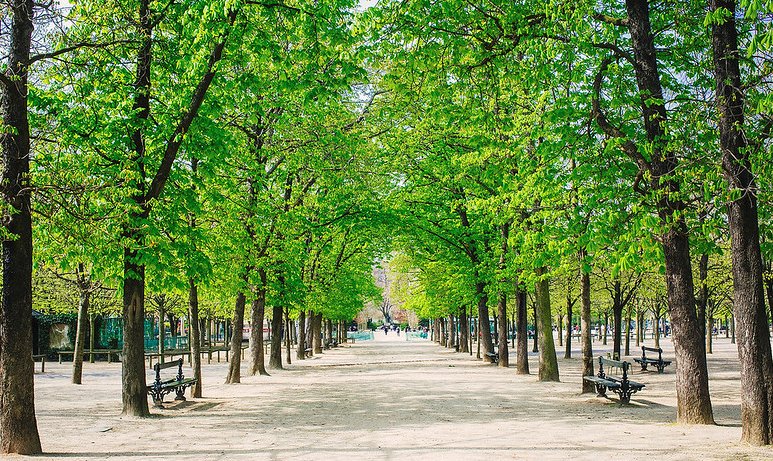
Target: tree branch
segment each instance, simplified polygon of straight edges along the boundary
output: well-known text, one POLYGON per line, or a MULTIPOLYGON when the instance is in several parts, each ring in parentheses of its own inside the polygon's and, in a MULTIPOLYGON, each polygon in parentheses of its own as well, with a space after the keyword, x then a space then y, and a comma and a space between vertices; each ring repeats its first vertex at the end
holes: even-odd
POLYGON ((184 137, 198 113, 208 90, 215 76, 215 65, 221 60, 224 48, 238 14, 238 10, 231 10, 228 15, 228 27, 221 41, 216 44, 210 55, 207 65, 207 71, 202 77, 194 92, 188 109, 179 122, 177 126, 166 142, 166 147, 161 164, 152 181, 144 200, 146 202, 159 196, 169 176, 171 169, 184 137))

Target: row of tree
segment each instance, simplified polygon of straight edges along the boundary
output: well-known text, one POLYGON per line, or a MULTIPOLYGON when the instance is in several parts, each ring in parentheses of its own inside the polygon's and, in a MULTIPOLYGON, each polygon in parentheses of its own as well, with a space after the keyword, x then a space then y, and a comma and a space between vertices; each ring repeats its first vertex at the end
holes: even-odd
MULTIPOLYGON (((380 297, 370 274, 372 263, 384 250, 389 239, 382 230, 390 218, 378 203, 388 192, 389 179, 377 173, 379 161, 365 122, 376 95, 366 81, 365 50, 355 39, 355 4, 348 1, 300 4, 233 0, 207 2, 138 0, 78 1, 75 6, 18 0, 3 2, 3 44, 10 58, 0 75, 3 92, 3 285, 0 345, 0 444, 4 453, 39 453, 41 449, 34 408, 31 323, 33 265, 68 281, 79 293, 79 325, 75 350, 82 350, 87 317, 94 294, 118 293, 123 321, 122 401, 124 415, 148 416, 144 359, 144 331, 147 298, 160 294, 186 297, 194 372, 200 383, 201 304, 221 306, 232 317, 234 358, 225 382, 239 383, 243 325, 251 324, 249 374, 266 373, 262 329, 266 317, 274 332, 290 331, 295 318, 317 339, 326 324, 331 332, 335 321, 352 319, 367 301, 380 297)), ((282 368, 281 334, 273 334, 268 367, 282 368)), ((297 328, 298 350, 313 342, 305 328, 297 328)))
MULTIPOLYGON (((234 348, 244 321, 254 325, 250 373, 263 372, 262 324, 268 307, 277 323, 288 309, 300 318, 347 318, 375 293, 369 266, 389 245, 409 259, 427 306, 475 306, 480 324, 487 324, 494 304, 500 329, 506 325, 508 299, 515 298, 518 328, 524 328, 528 293, 533 291, 537 312, 541 380, 558 380, 552 331, 551 280, 576 279, 580 296, 585 374, 592 374, 590 340, 591 272, 609 273, 622 289, 631 273, 663 274, 677 360, 678 420, 687 423, 713 423, 701 322, 709 302, 710 261, 730 259, 742 378, 743 440, 767 445, 773 436, 773 368, 764 300, 763 255, 770 214, 769 71, 769 5, 750 0, 742 12, 732 0, 670 2, 537 0, 469 2, 384 1, 362 12, 352 1, 140 0, 81 1, 66 11, 31 0, 4 1, 2 41, 8 60, 0 75, 2 98, 3 291, 0 324, 0 440, 3 452, 40 453, 34 409, 30 327, 33 261, 75 276, 85 288, 102 284, 120 293, 124 323, 123 410, 127 415, 147 415, 143 345, 146 290, 186 292, 194 347, 198 337, 199 294, 233 302, 234 348)), ((493 351, 492 336, 483 328, 481 347, 493 351)), ((524 364, 526 347, 518 345, 517 364, 524 364)), ((238 382, 239 367, 230 369, 228 382, 238 382)), ((498 332, 500 353, 506 350, 506 334, 498 332)))
MULTIPOLYGON (((507 365, 507 307, 512 297, 518 330, 517 369, 526 371, 527 293, 533 293, 539 342, 541 380, 559 380, 552 332, 554 298, 578 291, 583 335, 584 375, 593 374, 590 328, 592 272, 603 275, 612 296, 616 335, 620 334, 621 311, 637 292, 633 278, 658 276, 668 306, 676 357, 677 419, 682 423, 713 424, 704 341, 706 318, 731 293, 741 370, 743 441, 768 445, 773 439, 773 367, 764 292, 772 284, 764 278, 771 261, 770 140, 770 5, 749 1, 742 10, 734 0, 668 2, 637 0, 603 2, 550 0, 507 2, 441 1, 385 1, 366 13, 373 22, 371 38, 381 56, 377 85, 387 93, 375 111, 377 122, 395 128, 379 142, 395 161, 403 232, 396 242, 413 285, 408 302, 434 318, 458 313, 462 331, 467 331, 465 314, 471 305, 481 326, 497 316, 500 365, 507 365)), ((481 329, 481 349, 490 353, 495 348, 488 328, 481 329)), ((574 306, 572 293, 566 303, 574 306)))

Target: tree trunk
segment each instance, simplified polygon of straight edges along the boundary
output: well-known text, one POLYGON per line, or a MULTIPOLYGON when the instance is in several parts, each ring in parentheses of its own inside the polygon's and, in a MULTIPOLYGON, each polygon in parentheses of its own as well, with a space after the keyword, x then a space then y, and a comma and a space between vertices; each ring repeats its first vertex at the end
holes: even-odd
POLYGON ((164 364, 165 360, 164 358, 165 344, 165 304, 162 300, 159 304, 159 327, 158 342, 159 362, 164 364))
POLYGON ((528 323, 527 319, 528 315, 527 308, 527 294, 525 290, 519 288, 516 290, 517 316, 516 326, 517 330, 516 335, 517 342, 516 355, 516 374, 529 374, 528 351, 528 323))
POLYGON ((707 343, 706 344, 708 354, 713 354, 713 333, 714 321, 713 317, 709 317, 706 338, 707 343))
POLYGON ((448 347, 447 321, 445 317, 441 317, 439 320, 440 330, 440 345, 443 347, 448 347))
POLYGON ((272 309, 271 330, 271 348, 269 360, 269 368, 274 369, 283 369, 281 349, 283 328, 282 329, 283 317, 283 308, 278 305, 274 305, 272 309))
MULTIPOLYGON (((95 327, 95 316, 92 312, 89 316, 89 350, 92 351, 95 349, 95 338, 96 334, 95 327)), ((93 363, 93 354, 90 354, 90 362, 93 363)))
POLYGON ((637 348, 639 348, 641 344, 641 337, 643 329, 643 324, 642 326, 643 319, 643 315, 639 312, 637 312, 636 317, 636 342, 635 344, 637 348))
POLYGON ((72 384, 82 384, 82 377, 84 350, 86 329, 88 328, 88 312, 90 304, 90 294, 89 287, 79 286, 79 304, 77 322, 76 336, 73 359, 73 365, 72 384))
POLYGON ((622 314, 623 306, 620 302, 616 302, 613 306, 613 320, 614 326, 613 349, 613 358, 616 360, 620 360, 621 354, 622 332, 622 314))
POLYGON ((696 315, 689 255, 689 246, 686 233, 671 231, 665 237, 663 241, 665 255, 668 292, 674 349, 677 362, 676 375, 678 422, 692 424, 714 424, 713 413, 709 393, 705 346, 696 315))
POLYGON ((708 287, 707 283, 709 258, 708 254, 702 254, 699 259, 699 268, 698 272, 699 276, 699 283, 700 287, 699 294, 696 299, 697 303, 697 312, 698 324, 701 328, 702 340, 705 344, 706 340, 706 316, 708 297, 708 287))
POLYGON ((460 310, 459 320, 460 332, 460 352, 466 353, 470 352, 469 336, 470 336, 469 322, 466 307, 462 307, 460 310))
POLYGON ((603 336, 603 340, 602 344, 607 346, 608 342, 609 322, 609 311, 605 311, 604 314, 603 336))
POLYGON ((306 318, 306 310, 300 310, 299 314, 298 323, 297 346, 297 351, 296 356, 298 360, 305 360, 306 338, 306 332, 305 328, 306 318))
POLYGON ((265 357, 263 327, 265 312, 266 291, 265 285, 261 284, 261 286, 253 291, 254 298, 251 304, 251 327, 249 343, 249 353, 251 360, 249 371, 250 375, 255 375, 257 374, 265 376, 269 375, 265 367, 265 357))
POLYGON ((28 91, 28 70, 33 22, 36 6, 32 0, 13 0, 11 13, 6 11, 6 21, 11 20, 7 67, 4 71, 5 77, 13 82, 5 85, 2 101, 3 129, 0 138, 2 149, 2 174, 4 213, 3 224, 8 235, 2 242, 3 263, 2 308, 0 315, 0 453, 37 454, 42 452, 35 415, 33 365, 31 354, 33 349, 32 330, 32 230, 29 177, 30 146, 27 95, 28 91))
POLYGON ((477 359, 481 359, 481 347, 480 334, 481 336, 480 329, 480 319, 478 318, 476 319, 475 328, 475 338, 477 351, 477 355, 476 357, 477 359))
POLYGON ((552 330, 552 319, 550 301, 550 293, 549 280, 546 276, 546 268, 541 267, 536 270, 537 274, 540 278, 536 285, 536 302, 538 313, 539 328, 540 332, 539 357, 539 380, 543 382, 548 381, 559 381, 559 373, 552 330))
POLYGON ((564 346, 563 337, 563 331, 564 317, 560 312, 557 316, 557 323, 556 323, 558 335, 558 344, 561 348, 562 347, 564 346))
POLYGON ((149 415, 147 398, 144 352, 144 277, 145 267, 134 263, 137 259, 136 251, 126 247, 124 261, 123 301, 124 305, 123 312, 124 325, 123 336, 122 385, 123 415, 144 417, 149 415))
POLYGON ((314 313, 313 318, 312 332, 313 338, 313 345, 314 353, 321 354, 323 349, 322 344, 322 313, 314 313))
MULTIPOLYGON (((594 360, 592 347, 591 324, 591 301, 590 274, 583 271, 581 275, 581 327, 582 357, 583 367, 582 376, 594 376, 594 360)), ((582 380, 582 393, 595 392, 595 387, 593 383, 582 380)), ((583 250, 581 257, 585 256, 583 250)))
POLYGON ((533 322, 534 326, 533 335, 533 347, 532 352, 539 353, 539 347, 538 345, 540 333, 539 334, 538 319, 538 310, 536 302, 533 305, 533 322))
POLYGON ((717 102, 719 113, 720 144, 722 149, 722 166, 731 191, 739 191, 738 198, 728 203, 728 223, 731 239, 731 255, 734 291, 733 295, 734 317, 737 323, 737 341, 741 373, 741 399, 742 441, 757 445, 773 444, 773 363, 764 294, 763 269, 759 233, 757 202, 757 188, 751 166, 744 129, 744 93, 740 74, 738 40, 735 20, 736 2, 732 0, 708 0, 710 10, 725 9, 730 12, 722 23, 712 25, 713 60, 717 87, 717 102))
POLYGON ((450 314, 448 316, 448 342, 446 343, 446 347, 452 348, 457 345, 453 343, 456 339, 456 325, 454 325, 454 316, 450 314))
MULTIPOLYGON (((490 322, 488 304, 488 296, 485 290, 485 283, 481 282, 477 282, 475 286, 476 290, 478 310, 478 319, 480 336, 479 337, 481 344, 480 346, 484 352, 493 353, 494 349, 490 327, 490 322)), ((488 363, 492 361, 490 357, 484 355, 483 360, 488 363)))
POLYGON ((501 290, 498 295, 498 352, 499 356, 498 365, 500 367, 509 367, 508 333, 507 310, 507 299, 506 294, 501 290))
POLYGON ((773 279, 771 279, 766 281, 766 287, 768 303, 768 313, 770 316, 769 320, 773 329, 773 279))
POLYGON ((291 340, 292 332, 293 328, 292 321, 289 316, 289 308, 285 308, 285 336, 286 356, 286 360, 287 364, 291 364, 291 340))
POLYGON ((731 344, 736 344, 736 323, 735 316, 731 314, 729 321, 729 327, 731 342, 731 344))
POLYGON ((246 301, 246 297, 243 292, 239 292, 236 299, 235 308, 233 319, 233 332, 230 337, 231 342, 230 346, 231 360, 229 364, 229 369, 225 384, 231 384, 240 383, 241 351, 243 337, 244 317, 246 301))
POLYGON ((192 397, 197 398, 202 398, 201 349, 201 335, 199 315, 198 288, 194 280, 190 277, 189 282, 189 307, 190 329, 190 345, 191 363, 196 381, 191 390, 192 397))
POLYGON ((626 332, 625 340, 625 344, 624 355, 626 356, 630 356, 630 348, 631 330, 630 332, 631 324, 631 310, 632 309, 628 308, 626 318, 625 332, 626 332))
MULTIPOLYGON (((567 293, 566 305, 567 315, 566 330, 565 347, 565 351, 564 358, 571 358, 571 353, 573 318, 573 307, 574 301, 571 300, 571 295, 567 293)), ((559 333, 560 336, 560 330, 559 333)))

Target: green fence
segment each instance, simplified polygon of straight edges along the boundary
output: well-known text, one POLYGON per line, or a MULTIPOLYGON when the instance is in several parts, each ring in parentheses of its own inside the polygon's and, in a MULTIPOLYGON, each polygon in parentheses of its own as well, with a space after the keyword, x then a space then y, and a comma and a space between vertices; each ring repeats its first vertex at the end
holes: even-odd
POLYGON ((405 333, 406 341, 417 340, 424 340, 428 338, 428 334, 427 332, 419 331, 411 331, 405 333))
POLYGON ((354 339, 355 341, 374 340, 374 335, 372 331, 347 331, 347 339, 354 339))

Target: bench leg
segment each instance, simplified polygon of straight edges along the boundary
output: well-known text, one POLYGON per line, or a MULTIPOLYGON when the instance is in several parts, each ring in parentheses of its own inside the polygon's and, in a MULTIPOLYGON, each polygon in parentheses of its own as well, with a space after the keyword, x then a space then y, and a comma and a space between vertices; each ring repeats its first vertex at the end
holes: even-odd
POLYGON ((660 374, 664 373, 664 371, 665 365, 661 364, 657 364, 658 373, 660 374))
POLYGON ((602 397, 606 397, 606 386, 605 386, 601 384, 595 384, 597 393, 597 396, 602 397))
POLYGON ((174 400, 177 401, 185 401, 187 400, 185 396, 184 397, 185 387, 178 387, 176 390, 176 395, 174 400))

